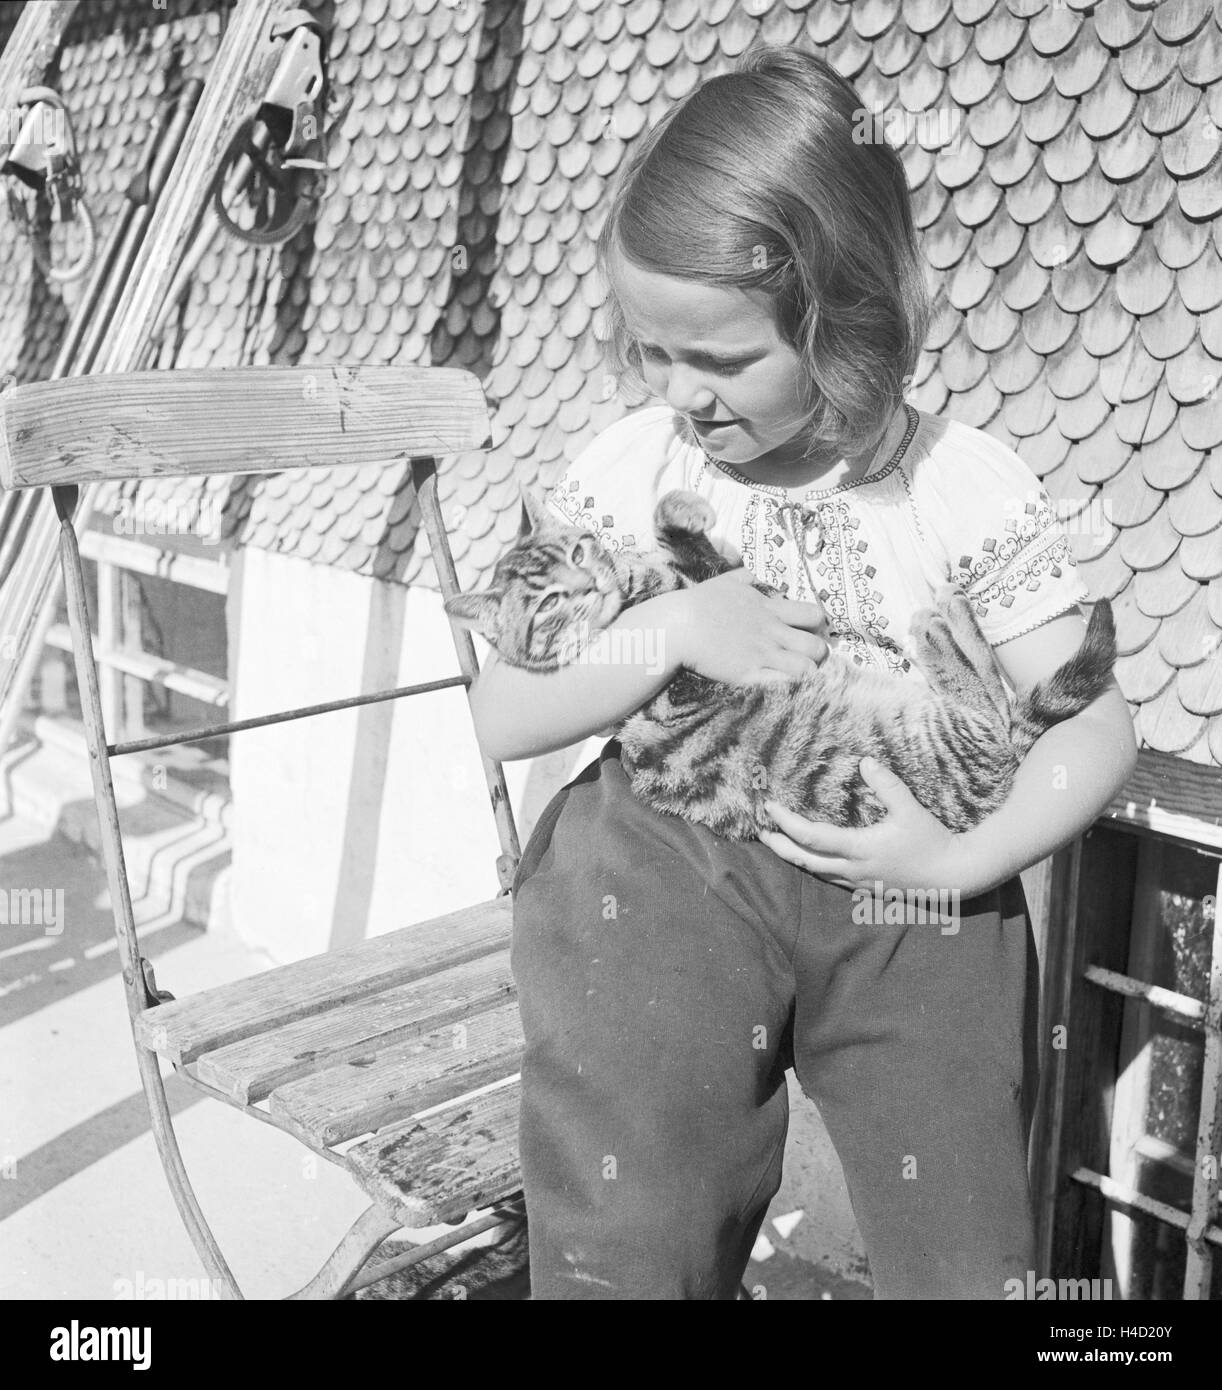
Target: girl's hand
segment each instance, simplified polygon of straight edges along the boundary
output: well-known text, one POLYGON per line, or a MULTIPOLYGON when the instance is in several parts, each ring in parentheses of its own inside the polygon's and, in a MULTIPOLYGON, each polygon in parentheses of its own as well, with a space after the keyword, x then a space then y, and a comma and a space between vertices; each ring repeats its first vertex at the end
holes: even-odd
POLYGON ((874 889, 877 884, 903 890, 957 891, 967 898, 992 886, 978 865, 971 873, 960 852, 960 838, 924 808, 895 774, 868 757, 860 762, 861 774, 887 810, 885 818, 866 828, 845 828, 809 820, 770 801, 764 805, 781 830, 761 833, 760 840, 786 861, 842 887, 874 889))
POLYGON ((753 575, 740 567, 670 596, 675 602, 676 621, 667 628, 668 639, 676 642, 678 663, 710 679, 737 685, 773 679, 792 679, 811 674, 828 656, 828 644, 820 634, 826 627, 826 617, 820 604, 764 595, 752 587, 753 575))

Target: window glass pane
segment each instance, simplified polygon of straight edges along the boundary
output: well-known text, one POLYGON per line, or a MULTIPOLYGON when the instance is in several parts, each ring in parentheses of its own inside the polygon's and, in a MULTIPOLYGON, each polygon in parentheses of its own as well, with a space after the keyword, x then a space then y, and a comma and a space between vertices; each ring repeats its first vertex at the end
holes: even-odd
MULTIPOLYGON (((1129 1000, 1125 1003, 1111 1118, 1110 1175, 1121 1183, 1188 1216, 1191 1207, 1204 1051, 1204 1032, 1144 1002, 1129 1000)), ((1202 1002, 1206 999, 1214 931, 1213 896, 1217 890, 1219 855, 1160 838, 1140 837, 1127 966, 1129 976, 1202 1002)), ((1109 1210, 1105 1223, 1104 1271, 1115 1278, 1117 1296, 1132 1299, 1181 1299, 1187 1246, 1182 1228, 1119 1207, 1109 1210)), ((1214 1298, 1222 1280, 1222 1258, 1215 1258, 1214 1298)))
MULTIPOLYGON (((1217 890, 1217 859, 1182 845, 1163 846, 1155 888, 1153 921, 1134 925, 1152 933, 1146 973, 1134 971, 1150 982, 1203 1001, 1207 994, 1214 919, 1205 900, 1217 890)), ((1156 1009, 1152 1013, 1152 1042, 1146 1131, 1191 1156, 1195 1148, 1203 1050, 1203 1034, 1156 1009)), ((1134 955, 1145 954, 1136 941, 1134 955)))

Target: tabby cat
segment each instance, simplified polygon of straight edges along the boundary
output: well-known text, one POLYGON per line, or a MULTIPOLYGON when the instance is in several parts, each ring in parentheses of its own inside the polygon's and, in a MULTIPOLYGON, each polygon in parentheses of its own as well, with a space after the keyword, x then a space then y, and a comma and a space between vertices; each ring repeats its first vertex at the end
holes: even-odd
MULTIPOLYGON (((774 826, 762 803, 769 798, 811 819, 847 826, 866 826, 882 816, 883 808, 858 771, 867 754, 893 770, 924 806, 954 832, 970 828, 1002 805, 1023 755, 1046 729, 1086 708, 1107 687, 1116 653, 1112 611, 1105 599, 1095 603, 1083 645, 1059 670, 1011 702, 967 597, 948 585, 912 624, 914 656, 929 685, 862 667, 834 651, 816 671, 802 679, 735 686, 683 669, 661 693, 621 723, 616 732, 634 791, 649 807, 705 825, 728 840, 750 839, 774 826)), ((480 632, 508 664, 548 672, 576 659, 590 639, 625 609, 654 595, 698 583, 733 567, 708 540, 713 509, 694 493, 670 491, 657 504, 654 526, 660 553, 609 552, 589 530, 562 525, 530 492, 523 495, 523 526, 516 544, 497 564, 489 589, 452 598, 445 606, 455 620, 480 632)), ((762 593, 778 591, 755 581, 762 593)))

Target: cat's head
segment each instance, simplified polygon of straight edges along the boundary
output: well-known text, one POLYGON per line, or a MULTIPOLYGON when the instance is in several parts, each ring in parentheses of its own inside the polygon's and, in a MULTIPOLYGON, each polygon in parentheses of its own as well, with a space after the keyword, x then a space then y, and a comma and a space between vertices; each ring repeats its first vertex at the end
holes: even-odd
POLYGON ((446 601, 446 612, 458 623, 481 633, 507 663, 532 670, 551 671, 574 660, 592 637, 618 615, 623 601, 616 563, 590 530, 563 525, 533 491, 523 489, 521 526, 514 546, 497 562, 489 588, 456 596, 446 601))

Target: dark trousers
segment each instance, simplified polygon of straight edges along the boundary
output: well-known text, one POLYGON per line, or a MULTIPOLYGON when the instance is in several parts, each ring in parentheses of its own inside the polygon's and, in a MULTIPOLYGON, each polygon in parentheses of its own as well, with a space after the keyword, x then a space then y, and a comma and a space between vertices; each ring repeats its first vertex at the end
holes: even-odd
POLYGON ((546 808, 527 847, 516 881, 512 959, 527 1045, 522 1072, 521 1152, 535 1299, 734 1299, 767 1205, 779 1186, 788 1115, 784 1071, 789 1064, 819 1109, 842 1163, 879 1298, 1004 1298, 1004 1281, 1035 1267, 1026 1152, 1036 1081, 1037 982, 1033 939, 1019 881, 961 904, 957 931, 935 922, 855 922, 853 895, 786 864, 759 842, 731 843, 679 819, 654 813, 634 798, 613 743, 546 808))

